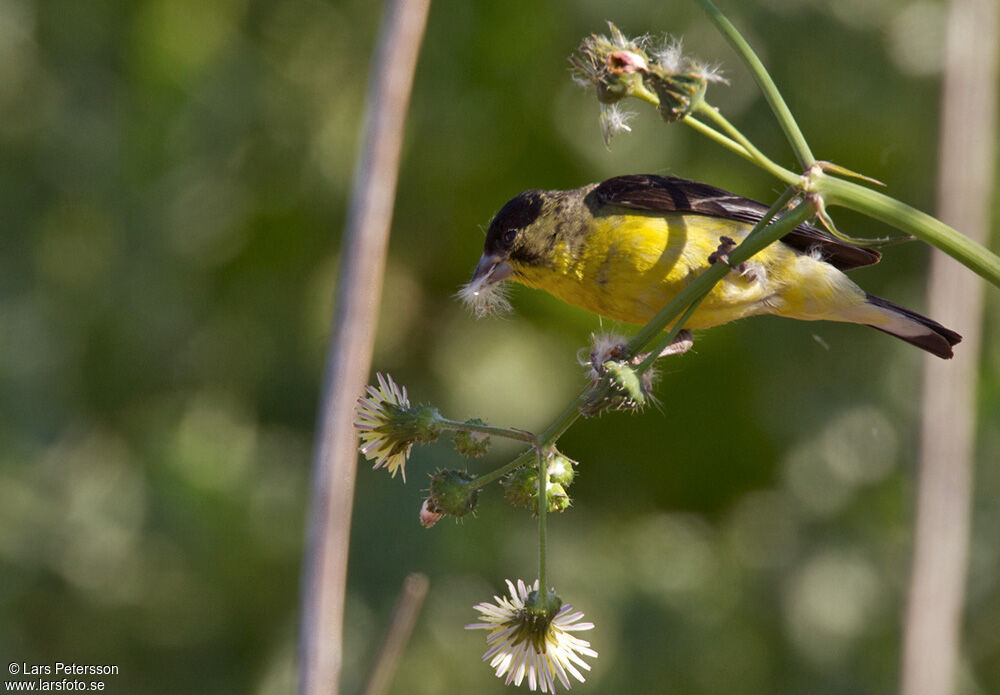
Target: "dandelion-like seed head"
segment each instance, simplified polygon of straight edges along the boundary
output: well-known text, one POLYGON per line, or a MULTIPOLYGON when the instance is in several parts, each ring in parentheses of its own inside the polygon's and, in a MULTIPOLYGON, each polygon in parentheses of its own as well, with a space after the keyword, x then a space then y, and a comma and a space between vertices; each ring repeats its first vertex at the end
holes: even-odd
POLYGON ((462 286, 456 295, 478 319, 488 315, 505 313, 509 313, 512 309, 508 296, 508 288, 505 281, 491 281, 485 276, 473 280, 462 286))
POLYGON ((661 116, 668 123, 682 119, 695 110, 702 100, 709 82, 725 82, 717 67, 708 66, 693 58, 684 55, 681 40, 667 36, 660 45, 655 45, 646 36, 630 40, 615 26, 609 22, 610 37, 595 34, 583 40, 570 60, 574 70, 574 78, 578 83, 595 86, 598 100, 602 106, 600 122, 606 145, 615 132, 628 131, 627 119, 619 118, 615 112, 603 107, 614 104, 629 96, 634 96, 657 106, 661 116))
POLYGON ((603 104, 612 104, 630 95, 655 100, 655 96, 650 93, 643 83, 643 76, 649 69, 649 59, 645 49, 646 38, 629 39, 613 24, 609 22, 610 37, 595 34, 585 38, 570 59, 575 80, 582 85, 595 87, 598 100, 603 104))
POLYGON ((684 54, 682 38, 665 35, 658 45, 649 49, 651 64, 656 65, 660 72, 673 75, 691 74, 707 82, 728 83, 722 75, 718 65, 707 65, 698 59, 684 54))
POLYGON ((377 377, 378 386, 366 385, 366 394, 357 400, 355 426, 358 431, 361 442, 359 449, 366 458, 374 462, 373 469, 385 467, 393 477, 400 471, 405 483, 405 464, 414 443, 434 441, 440 434, 439 415, 436 409, 430 406, 411 406, 405 387, 398 385, 390 376, 379 373, 377 377))
POLYGON ((593 629, 593 623, 580 621, 584 615, 563 602, 553 593, 540 590, 537 579, 530 588, 520 579, 516 585, 507 579, 509 597, 494 596, 495 603, 486 602, 475 605, 482 622, 467 625, 466 629, 487 629, 487 649, 482 661, 488 661, 498 677, 505 678, 505 684, 520 685, 527 676, 529 690, 555 694, 556 680, 566 689, 571 689, 570 675, 580 682, 586 681, 581 670, 589 672, 590 666, 581 657, 597 658, 598 653, 590 647, 590 643, 575 636, 574 632, 593 629))

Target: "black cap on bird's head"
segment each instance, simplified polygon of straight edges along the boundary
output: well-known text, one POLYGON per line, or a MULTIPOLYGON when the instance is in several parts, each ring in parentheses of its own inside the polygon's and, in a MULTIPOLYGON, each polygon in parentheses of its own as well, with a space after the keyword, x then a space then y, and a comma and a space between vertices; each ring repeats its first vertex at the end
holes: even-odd
POLYGON ((476 268, 471 282, 475 283, 492 284, 504 279, 512 273, 513 269, 507 261, 517 257, 517 251, 523 240, 523 231, 534 223, 542 212, 544 199, 540 191, 532 190, 523 192, 506 203, 492 220, 488 229, 482 256, 476 268))

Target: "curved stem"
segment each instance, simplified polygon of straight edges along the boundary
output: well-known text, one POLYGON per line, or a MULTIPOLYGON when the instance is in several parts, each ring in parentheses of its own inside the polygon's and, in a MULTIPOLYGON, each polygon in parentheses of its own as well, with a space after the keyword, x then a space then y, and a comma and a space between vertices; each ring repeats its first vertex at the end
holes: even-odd
POLYGON ((710 0, 696 0, 733 48, 740 56, 746 64, 772 110, 792 148, 803 170, 810 168, 816 161, 803 135, 782 96, 760 59, 739 32, 710 0))
POLYGON ((828 205, 839 205, 860 212, 913 235, 945 252, 994 285, 1000 288, 1000 258, 982 245, 963 235, 939 220, 886 195, 851 182, 828 176, 815 176, 812 182, 812 190, 822 195, 828 205))
POLYGON ((376 53, 371 64, 365 111, 365 131, 343 236, 334 323, 326 354, 310 486, 310 497, 301 584, 299 640, 299 695, 335 695, 339 692, 343 657, 343 629, 352 510, 357 464, 357 435, 353 426, 356 398, 362 391, 370 368, 375 335, 375 323, 372 308, 379 306, 410 93, 431 0, 395 0, 386 3, 376 53))

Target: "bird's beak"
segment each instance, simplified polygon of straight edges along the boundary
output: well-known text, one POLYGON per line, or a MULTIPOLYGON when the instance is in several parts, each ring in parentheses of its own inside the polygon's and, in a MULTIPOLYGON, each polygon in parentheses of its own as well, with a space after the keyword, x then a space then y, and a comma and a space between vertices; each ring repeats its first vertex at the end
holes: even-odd
POLYGON ((513 273, 513 269, 505 260, 502 256, 498 255, 484 253, 478 263, 471 280, 470 284, 475 283, 479 283, 482 285, 492 285, 508 277, 513 273))

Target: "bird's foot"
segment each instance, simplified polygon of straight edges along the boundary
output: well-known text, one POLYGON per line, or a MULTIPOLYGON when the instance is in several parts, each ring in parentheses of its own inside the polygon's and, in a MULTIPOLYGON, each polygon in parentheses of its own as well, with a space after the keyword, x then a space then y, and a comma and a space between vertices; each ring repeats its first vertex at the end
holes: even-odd
POLYGON ((737 244, 735 240, 727 236, 722 236, 716 251, 709 255, 708 261, 711 266, 720 261, 741 273, 745 272, 745 264, 742 263, 735 267, 731 265, 728 256, 731 251, 736 248, 737 244))

